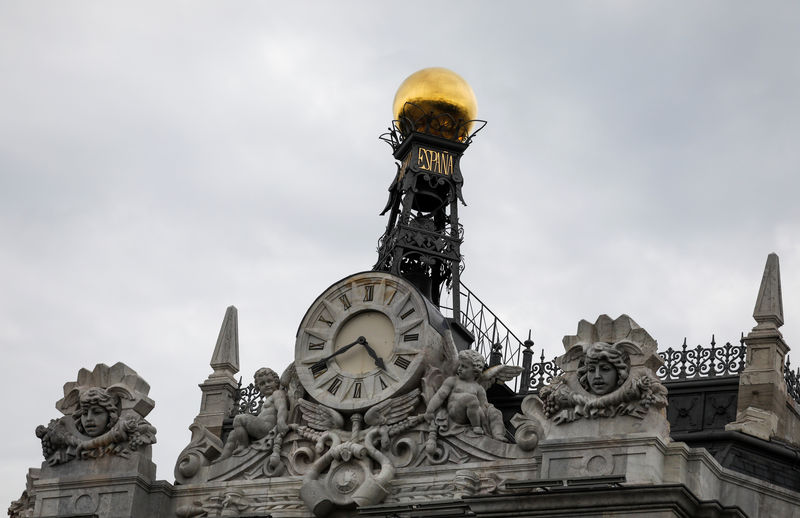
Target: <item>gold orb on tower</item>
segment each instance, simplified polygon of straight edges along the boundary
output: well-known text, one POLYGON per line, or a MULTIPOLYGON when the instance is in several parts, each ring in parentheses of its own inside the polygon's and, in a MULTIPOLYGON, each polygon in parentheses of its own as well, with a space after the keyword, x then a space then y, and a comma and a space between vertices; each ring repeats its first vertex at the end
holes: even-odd
POLYGON ((468 137, 473 121, 477 115, 477 101, 471 86, 460 76, 447 68, 433 67, 417 71, 404 80, 398 89, 393 102, 393 116, 399 122, 401 133, 409 130, 438 133, 447 138, 464 140, 468 137))

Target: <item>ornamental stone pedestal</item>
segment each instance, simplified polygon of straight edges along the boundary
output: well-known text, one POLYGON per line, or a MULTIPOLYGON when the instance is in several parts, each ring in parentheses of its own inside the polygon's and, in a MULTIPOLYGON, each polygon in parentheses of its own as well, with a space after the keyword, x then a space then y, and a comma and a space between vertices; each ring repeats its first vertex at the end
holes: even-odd
POLYGON ((76 381, 64 385, 64 397, 55 406, 66 415, 36 429, 36 435, 41 439, 45 461, 40 470, 31 471, 28 495, 34 501, 33 509, 29 516, 38 517, 75 516, 154 516, 153 510, 163 503, 161 498, 149 496, 155 485, 156 466, 151 460, 151 446, 155 441, 156 429, 144 419, 155 404, 147 396, 150 386, 125 364, 118 363, 111 367, 99 363, 91 372, 85 369, 80 370, 76 381))
POLYGON ((527 396, 521 406, 522 412, 511 421, 517 428, 516 441, 528 447, 535 445, 541 453, 541 477, 545 479, 620 475, 628 482, 657 483, 663 478, 658 467, 663 465, 663 452, 669 440, 669 425, 665 416, 666 390, 654 373, 663 364, 657 353, 657 343, 626 314, 614 320, 602 314, 593 325, 584 320, 579 323, 577 335, 564 337, 565 354, 556 359, 563 373, 534 395, 527 396))

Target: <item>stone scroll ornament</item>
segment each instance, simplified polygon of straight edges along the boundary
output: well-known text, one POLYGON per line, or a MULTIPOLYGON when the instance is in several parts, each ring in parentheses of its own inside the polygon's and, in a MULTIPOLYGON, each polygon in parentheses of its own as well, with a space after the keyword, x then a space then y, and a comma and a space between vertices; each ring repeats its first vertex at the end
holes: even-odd
POLYGON ((156 428, 143 418, 155 407, 153 401, 148 397, 149 385, 132 369, 122 363, 117 363, 111 367, 100 363, 91 371, 81 369, 75 382, 64 384, 64 398, 56 402, 56 408, 66 415, 51 421, 47 426, 41 425, 36 428, 36 436, 41 439, 44 457, 48 465, 53 466, 76 460, 86 460, 107 456, 129 457, 136 452, 149 456, 151 444, 156 442, 156 428))
POLYGON ((364 415, 354 413, 350 418, 350 431, 343 430, 344 418, 336 410, 305 400, 298 401, 306 425, 294 427, 298 434, 314 441, 318 457, 304 476, 301 491, 301 498, 317 517, 327 516, 335 509, 351 509, 358 506, 379 504, 389 493, 389 486, 395 475, 396 467, 386 451, 395 436, 419 424, 423 417, 411 415, 419 402, 420 389, 414 389, 409 393, 389 399, 370 408, 364 415), (362 420, 366 428, 362 430, 362 420))
POLYGON ((657 344, 647 332, 625 314, 614 320, 602 314, 593 325, 584 319, 578 324, 578 334, 564 337, 563 341, 566 353, 556 360, 563 372, 537 393, 526 397, 521 406, 522 415, 517 414, 512 422, 517 428, 515 437, 519 446, 530 450, 536 447, 540 438, 565 435, 565 431, 557 432, 556 427, 585 420, 614 419, 626 416, 646 423, 619 422, 614 426, 607 422, 602 429, 612 432, 656 431, 662 436, 667 425, 663 414, 667 403, 667 390, 654 374, 663 363, 657 353, 657 344))

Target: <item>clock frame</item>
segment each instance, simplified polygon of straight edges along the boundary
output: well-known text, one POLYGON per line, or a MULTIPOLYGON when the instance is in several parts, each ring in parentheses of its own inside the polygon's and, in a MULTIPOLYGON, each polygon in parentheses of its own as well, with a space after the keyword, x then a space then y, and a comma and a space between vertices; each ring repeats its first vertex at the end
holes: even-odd
POLYGON ((362 411, 375 404, 413 388, 418 382, 427 365, 441 357, 443 334, 448 325, 441 313, 406 280, 390 273, 370 271, 351 275, 329 287, 313 303, 302 320, 297 334, 295 348, 295 364, 299 379, 308 394, 321 404, 343 411, 362 411), (368 347, 358 344, 332 358, 333 353, 356 340, 362 335, 386 368, 380 368, 376 359, 369 354, 368 347))

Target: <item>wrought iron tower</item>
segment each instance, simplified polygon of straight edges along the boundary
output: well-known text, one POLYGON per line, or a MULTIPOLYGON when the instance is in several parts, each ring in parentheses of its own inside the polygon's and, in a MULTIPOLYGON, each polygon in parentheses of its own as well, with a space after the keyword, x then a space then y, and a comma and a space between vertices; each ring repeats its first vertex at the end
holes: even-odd
POLYGON ((463 238, 463 230, 458 218, 458 202, 464 203, 461 191, 463 180, 460 168, 460 158, 469 145, 473 136, 485 125, 485 121, 472 120, 477 110, 474 94, 467 83, 451 71, 444 69, 425 69, 410 76, 401 86, 395 98, 395 119, 389 132, 380 137, 392 146, 393 156, 398 160, 396 176, 389 188, 390 195, 382 214, 389 214, 386 230, 379 242, 378 259, 374 269, 393 273, 409 280, 437 306, 441 306, 443 289, 453 285, 452 317, 458 322, 460 313, 459 278, 463 266, 460 248, 463 238))

